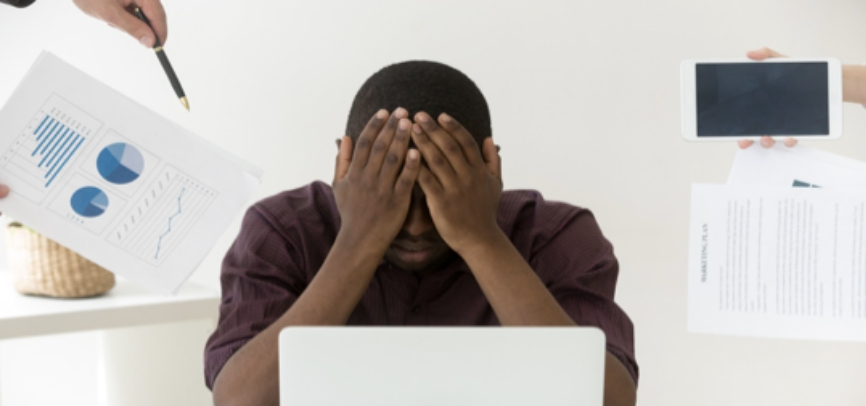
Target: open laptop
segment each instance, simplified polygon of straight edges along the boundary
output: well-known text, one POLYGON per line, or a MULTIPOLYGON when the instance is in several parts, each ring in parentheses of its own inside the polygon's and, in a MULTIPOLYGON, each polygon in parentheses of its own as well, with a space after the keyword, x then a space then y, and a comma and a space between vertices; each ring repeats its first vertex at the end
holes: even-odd
POLYGON ((542 405, 551 406, 562 405, 601 406, 603 397, 605 338, 601 330, 589 327, 288 327, 279 334, 280 405, 328 406, 339 405, 413 406, 418 405, 542 405))

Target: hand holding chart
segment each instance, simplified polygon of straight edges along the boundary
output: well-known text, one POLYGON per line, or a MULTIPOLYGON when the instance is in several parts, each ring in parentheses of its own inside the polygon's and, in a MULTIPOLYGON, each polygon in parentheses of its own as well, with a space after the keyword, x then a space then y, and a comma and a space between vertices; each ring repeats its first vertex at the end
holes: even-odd
POLYGON ((0 182, 10 185, 11 194, 0 202, 2 211, 111 271, 158 292, 173 292, 188 278, 232 219, 243 208, 259 182, 260 171, 149 111, 50 54, 44 52, 0 113, 0 182))

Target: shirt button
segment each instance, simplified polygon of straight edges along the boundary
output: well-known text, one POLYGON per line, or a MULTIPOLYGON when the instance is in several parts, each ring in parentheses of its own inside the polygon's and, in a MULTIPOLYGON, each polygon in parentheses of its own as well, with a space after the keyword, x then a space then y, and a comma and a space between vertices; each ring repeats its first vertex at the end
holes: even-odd
POLYGON ((422 308, 420 305, 413 306, 411 310, 413 314, 417 314, 421 312, 422 308))

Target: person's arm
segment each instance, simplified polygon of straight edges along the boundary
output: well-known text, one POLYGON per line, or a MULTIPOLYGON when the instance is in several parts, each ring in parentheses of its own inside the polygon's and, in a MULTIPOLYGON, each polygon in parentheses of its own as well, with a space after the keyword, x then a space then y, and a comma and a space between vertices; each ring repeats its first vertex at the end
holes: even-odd
MULTIPOLYGON (((166 42, 168 33, 165 12, 159 0, 73 0, 74 4, 83 12, 129 34, 147 48, 152 48, 155 42, 155 34, 163 46, 166 42), (136 17, 132 12, 136 7, 141 8, 142 12, 147 16, 153 29, 136 17)), ((36 0, 0 0, 0 2, 19 8, 30 6, 36 0)))
MULTIPOLYGON (((498 236, 491 237, 486 244, 480 244, 474 247, 467 247, 460 253, 469 266, 503 326, 573 326, 577 325, 559 304, 534 271, 504 234, 500 231, 498 236)), ((634 405, 636 401, 636 386, 630 374, 621 361, 607 351, 605 357, 605 387, 604 402, 605 406, 624 405, 634 405)))
POLYGON ((408 151, 410 124, 403 109, 399 109, 388 119, 388 112, 381 111, 368 123, 353 153, 351 139, 343 137, 335 171, 334 192, 342 223, 335 243, 317 274, 291 307, 276 321, 239 349, 225 364, 214 382, 213 399, 216 406, 235 405, 254 406, 279 404, 278 353, 278 334, 285 327, 303 325, 344 325, 366 290, 381 258, 404 222, 409 207, 412 189, 420 167, 420 159, 417 151, 408 151))
POLYGON ((866 107, 866 65, 844 65, 842 68, 843 94, 843 99, 845 102, 858 103, 866 107))
MULTIPOLYGON (((441 236, 467 263, 503 326, 572 326, 576 325, 501 230, 496 221, 496 213, 502 188, 500 159, 492 139, 486 137, 480 150, 472 136, 455 120, 446 114, 440 115, 438 124, 424 112, 417 114, 412 136, 429 167, 421 170, 418 180, 425 193, 434 223, 441 236)), ((630 406, 635 404, 636 394, 635 384, 624 365, 610 353, 606 353, 605 384, 605 406, 630 406)))

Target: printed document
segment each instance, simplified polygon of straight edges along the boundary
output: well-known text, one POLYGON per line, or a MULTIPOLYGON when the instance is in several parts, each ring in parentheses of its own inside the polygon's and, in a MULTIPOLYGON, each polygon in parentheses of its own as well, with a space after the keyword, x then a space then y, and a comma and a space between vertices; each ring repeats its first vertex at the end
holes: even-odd
POLYGON ((693 332, 786 338, 866 341, 866 164, 801 146, 793 149, 769 149, 753 148, 739 152, 727 185, 693 184, 689 250, 689 330, 693 332))
POLYGON ((0 211, 111 271, 155 292, 174 293, 196 268, 231 221, 246 205, 260 181, 261 171, 161 117, 52 55, 43 52, 0 113, 0 181, 10 186, 11 194, 0 202, 0 211))

